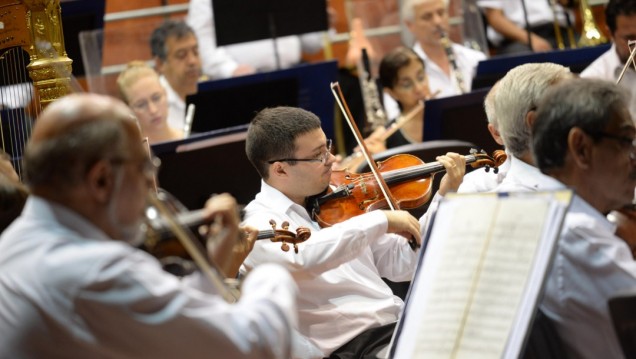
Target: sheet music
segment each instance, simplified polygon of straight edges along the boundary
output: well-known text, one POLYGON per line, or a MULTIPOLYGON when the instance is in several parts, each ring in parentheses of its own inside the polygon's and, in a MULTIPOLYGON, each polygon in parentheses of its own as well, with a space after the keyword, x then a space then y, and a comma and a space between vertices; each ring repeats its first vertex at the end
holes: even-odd
POLYGON ((499 197, 495 194, 457 196, 440 204, 432 230, 431 239, 409 297, 409 304, 404 314, 400 337, 396 342, 395 358, 488 358, 503 357, 509 343, 516 347, 513 352, 520 350, 524 338, 512 337, 513 327, 526 324, 531 318, 536 304, 534 300, 523 300, 526 294, 537 298, 548 263, 543 259, 540 268, 531 275, 537 259, 551 257, 553 246, 566 206, 549 195, 499 197), (533 277, 541 277, 539 281, 532 281, 533 277), (525 305, 530 314, 524 313, 525 305))

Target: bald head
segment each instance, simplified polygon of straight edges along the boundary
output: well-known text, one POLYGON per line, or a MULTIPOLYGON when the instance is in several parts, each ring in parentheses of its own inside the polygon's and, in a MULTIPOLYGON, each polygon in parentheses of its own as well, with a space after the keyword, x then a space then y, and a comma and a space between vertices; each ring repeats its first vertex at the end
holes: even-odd
POLYGON ((126 156, 127 148, 130 141, 141 143, 141 137, 133 115, 129 108, 122 102, 113 98, 94 94, 75 94, 63 98, 53 103, 46 108, 37 120, 25 152, 25 175, 27 184, 34 190, 43 187, 56 190, 62 190, 79 182, 91 166, 99 160, 126 156))

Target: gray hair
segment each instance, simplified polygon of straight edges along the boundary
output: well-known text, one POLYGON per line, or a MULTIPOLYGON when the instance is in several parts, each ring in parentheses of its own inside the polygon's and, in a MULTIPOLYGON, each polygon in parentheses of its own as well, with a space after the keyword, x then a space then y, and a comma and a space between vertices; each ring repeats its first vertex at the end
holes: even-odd
POLYGON ((157 57, 164 62, 167 58, 166 40, 170 37, 176 37, 177 39, 181 39, 191 34, 194 35, 193 29, 182 20, 167 20, 153 31, 150 38, 150 44, 152 55, 153 57, 157 57))
MULTIPOLYGON (((402 21, 413 21, 415 15, 414 11, 414 7, 424 3, 430 2, 435 0, 404 0, 401 6, 401 17, 402 21)), ((448 4, 449 0, 443 0, 446 9, 448 9, 448 4)))
MULTIPOLYGON (((296 138, 304 134, 321 128, 321 123, 319 118, 314 114, 308 111, 298 108, 280 106, 282 107, 268 108, 260 111, 251 122, 248 129, 246 141, 246 155, 263 179, 267 180, 268 176, 269 161, 278 158, 289 158, 293 156, 296 149, 295 142, 296 138)), ((296 164, 290 162, 291 165, 296 164)))
POLYGON ((518 66, 508 72, 499 82, 494 101, 494 113, 498 123, 499 131, 506 147, 514 155, 521 158, 531 147, 531 132, 526 123, 526 117, 529 111, 536 109, 538 101, 548 88, 562 80, 572 78, 573 75, 568 68, 552 63, 531 63, 518 66))
POLYGON ((549 89, 539 103, 535 121, 532 129, 533 143, 533 150, 537 166, 544 172, 554 168, 559 168, 563 167, 568 149, 568 137, 571 129, 577 127, 597 140, 612 119, 621 109, 627 111, 630 97, 626 90, 609 81, 594 79, 577 79, 568 80, 549 89))
POLYGON ((484 110, 486 114, 488 122, 494 126, 498 131, 498 123, 494 105, 496 90, 497 92, 499 82, 496 82, 489 91, 486 96, 484 100, 484 110))

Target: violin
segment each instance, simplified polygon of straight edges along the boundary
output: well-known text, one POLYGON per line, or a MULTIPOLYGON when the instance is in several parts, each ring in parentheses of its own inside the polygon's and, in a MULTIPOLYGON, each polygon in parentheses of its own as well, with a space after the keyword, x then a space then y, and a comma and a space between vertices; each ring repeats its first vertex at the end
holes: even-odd
POLYGON ((610 212, 608 218, 617 225, 616 235, 627 243, 635 259, 636 259, 636 204, 633 204, 624 208, 610 212))
MULTIPOLYGON (((388 204, 373 176, 369 173, 357 174, 351 173, 346 170, 332 171, 331 183, 326 192, 314 197, 308 198, 308 210, 321 227, 328 227, 358 215, 377 209, 387 208, 388 204)), ((431 196, 432 178, 434 174, 445 171, 444 166, 439 162, 424 163, 420 158, 407 154, 399 154, 377 164, 379 171, 401 209, 414 209, 428 202, 431 196)), ((474 168, 485 167, 487 172, 492 168, 496 174, 499 167, 506 159, 505 151, 496 150, 491 158, 482 151, 471 150, 471 154, 464 157, 467 164, 474 168)))
MULTIPOLYGON (((181 277, 191 273, 198 268, 213 284, 228 302, 234 302, 239 298, 238 282, 225 276, 233 277, 238 271, 238 267, 247 253, 247 247, 235 253, 227 252, 228 248, 217 253, 227 255, 216 259, 221 261, 221 268, 206 249, 208 242, 215 243, 214 238, 222 239, 226 237, 229 229, 222 224, 223 218, 219 216, 215 216, 210 226, 201 226, 210 222, 204 210, 189 211, 167 192, 160 190, 154 195, 149 195, 149 205, 146 210, 144 223, 142 229, 145 236, 140 248, 154 256, 161 262, 163 269, 170 273, 181 277), (196 229, 211 229, 210 234, 196 229), (219 227, 217 232, 213 227, 219 227)), ((268 239, 282 243, 281 249, 289 252, 289 244, 293 244, 295 252, 298 253, 298 244, 307 240, 311 234, 309 230, 301 227, 294 233, 288 230, 289 224, 284 222, 281 229, 276 229, 276 221, 270 220, 271 230, 259 231, 258 235, 259 239, 268 239)), ((235 246, 225 240, 216 244, 235 246)))
MULTIPOLYGON (((146 236, 142 249, 161 259, 166 257, 173 256, 184 258, 188 258, 188 255, 182 245, 178 242, 165 221, 152 215, 147 215, 148 218, 144 225, 146 236)), ((295 233, 289 230, 289 223, 286 221, 281 224, 281 229, 276 228, 277 224, 274 220, 270 220, 269 223, 273 229, 259 230, 257 236, 257 240, 263 240, 268 239, 273 242, 280 242, 282 251, 286 252, 290 250, 290 244, 293 245, 294 252, 298 254, 298 244, 307 241, 311 235, 311 231, 307 228, 303 227, 298 227, 295 233)), ((202 209, 176 214, 176 220, 184 226, 188 227, 192 232, 197 234, 198 240, 205 246, 205 236, 197 228, 205 223, 202 209)))

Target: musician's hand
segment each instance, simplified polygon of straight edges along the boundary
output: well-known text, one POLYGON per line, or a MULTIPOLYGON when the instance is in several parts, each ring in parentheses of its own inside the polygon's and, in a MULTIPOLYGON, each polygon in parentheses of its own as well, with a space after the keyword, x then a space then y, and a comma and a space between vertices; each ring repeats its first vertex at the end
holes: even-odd
POLYGON ((420 222, 407 211, 399 210, 393 211, 385 210, 383 211, 387 218, 388 222, 388 227, 387 232, 401 235, 408 239, 413 238, 417 241, 418 245, 421 245, 420 222))
POLYGON ((233 71, 232 76, 234 77, 253 74, 257 71, 251 66, 246 64, 239 64, 237 68, 233 71))
POLYGON ((543 52, 552 50, 552 45, 548 41, 541 37, 533 33, 531 33, 531 37, 532 49, 535 52, 543 52))
POLYGON ((445 155, 436 157, 436 160, 442 164, 446 168, 446 173, 441 180, 438 192, 442 196, 449 192, 455 192, 462 183, 466 168, 466 163, 464 157, 456 153, 449 152, 445 155))
POLYGON ((258 229, 247 226, 239 229, 240 231, 239 240, 236 241, 232 249, 231 260, 225 260, 222 267, 223 273, 229 278, 235 278, 238 274, 240 267, 253 248, 258 235, 258 229))
MULTIPOLYGON (((365 145, 367 148, 370 154, 376 154, 387 150, 385 142, 378 136, 373 136, 373 133, 371 136, 367 137, 364 141, 365 145)), ((356 151, 359 151, 359 148, 356 148, 356 151)))
MULTIPOLYGON (((236 201, 231 195, 226 193, 213 196, 207 201, 204 208, 204 218, 211 224, 206 228, 208 257, 211 261, 217 265, 226 276, 231 277, 235 276, 236 272, 232 273, 235 267, 233 255, 235 253, 235 246, 244 246, 241 242, 244 233, 238 226, 240 219, 238 208, 236 201)), ((240 254, 242 250, 236 250, 240 254)))

